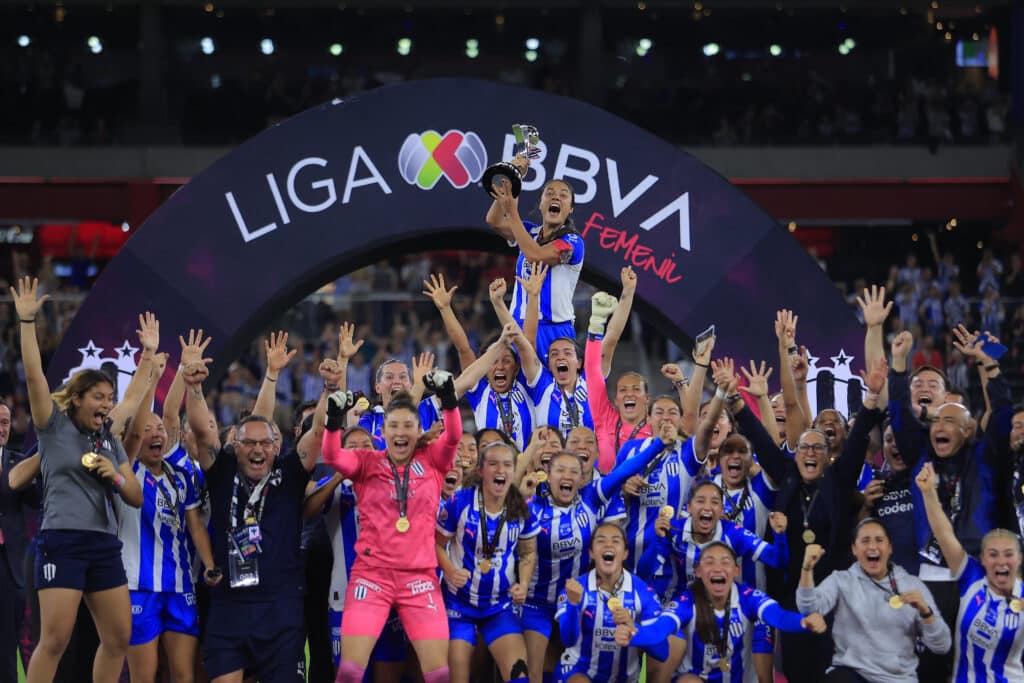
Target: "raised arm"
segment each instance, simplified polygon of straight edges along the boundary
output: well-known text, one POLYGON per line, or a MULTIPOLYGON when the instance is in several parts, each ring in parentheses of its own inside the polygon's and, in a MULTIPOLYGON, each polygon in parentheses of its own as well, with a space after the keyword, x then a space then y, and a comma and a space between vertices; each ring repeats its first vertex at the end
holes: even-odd
MULTIPOLYGON (((996 447, 995 452, 1008 452, 1008 440, 1011 426, 1012 410, 1012 399, 1010 385, 1002 373, 998 362, 984 352, 980 333, 976 331, 971 333, 962 324, 953 329, 953 346, 966 358, 971 359, 977 368, 985 402, 985 411, 979 423, 986 436, 996 447)), ((998 344, 998 340, 986 331, 987 336, 998 344)))
POLYGON ((326 423, 327 401, 329 394, 340 390, 340 385, 344 382, 345 371, 337 361, 330 359, 325 359, 319 366, 318 371, 324 381, 324 389, 321 393, 314 411, 311 428, 302 435, 296 447, 300 460, 307 471, 311 471, 320 458, 323 435, 326 423))
MULTIPOLYGON (((872 367, 877 360, 885 357, 884 342, 884 324, 893 307, 893 301, 886 302, 886 290, 884 286, 880 288, 873 284, 870 290, 865 287, 862 297, 857 297, 865 323, 865 363, 866 367, 872 367)), ((888 405, 888 389, 884 389, 879 398, 879 405, 888 405)))
MULTIPOLYGON (((137 369, 126 389, 124 397, 110 412, 109 417, 111 421, 110 432, 123 442, 127 437, 132 421, 149 394, 154 379, 153 374, 158 371, 156 355, 160 337, 159 322, 153 313, 148 311, 139 315, 139 328, 136 332, 143 349, 137 369)), ((146 410, 153 404, 151 398, 146 410)), ((162 366, 159 371, 164 371, 162 366)))
POLYGON ((917 485, 921 492, 929 525, 942 553, 947 565, 951 570, 956 571, 961 567, 966 556, 966 552, 957 538, 950 520, 943 510, 937 491, 938 480, 930 462, 925 462, 916 478, 917 485))
POLYGON ((412 357, 412 370, 413 384, 410 393, 413 403, 417 405, 421 402, 426 391, 426 387, 424 383, 424 376, 434 368, 435 360, 435 355, 431 352, 424 352, 412 357))
POLYGON ((337 363, 339 367, 339 376, 333 389, 327 387, 328 391, 347 390, 347 374, 349 362, 359 351, 364 343, 364 339, 354 340, 355 329, 354 324, 349 322, 343 322, 339 327, 337 363))
MULTIPOLYGON (((766 366, 766 362, 762 361, 759 368, 751 359, 749 373, 745 367, 740 367, 741 372, 747 380, 746 393, 757 399, 759 416, 760 421, 766 433, 770 435, 777 433, 778 428, 774 418, 774 412, 768 397, 769 391, 768 380, 773 372, 773 368, 766 366)), ((739 409, 729 405, 729 409, 735 413, 739 409)))
POLYGON ((514 322, 515 320, 504 299, 507 289, 507 284, 503 278, 497 278, 489 284, 488 296, 499 322, 502 327, 510 322, 514 322))
POLYGON ((828 614, 835 608, 839 598, 839 586, 834 574, 829 575, 816 589, 814 582, 814 568, 826 552, 820 545, 812 543, 806 546, 801 571, 798 588, 796 594, 796 607, 803 614, 808 615, 813 613, 828 614))
POLYGON ((881 393, 885 390, 888 365, 884 357, 877 358, 869 373, 860 372, 867 390, 863 404, 857 415, 840 457, 832 466, 835 470, 839 491, 852 495, 856 490, 857 481, 863 467, 867 452, 870 432, 883 421, 884 413, 877 409, 881 393))
MULTIPOLYGON (((493 188, 490 192, 495 199, 490 206, 485 219, 488 225, 494 229, 501 237, 510 242, 515 242, 515 236, 507 224, 512 220, 520 220, 518 212, 518 200, 510 196, 499 202, 493 188)), ((518 154, 510 163, 518 167, 524 178, 530 165, 529 158, 518 154)))
POLYGON ((615 435, 612 436, 611 443, 606 443, 608 429, 614 429, 618 413, 608 396, 603 363, 603 341, 602 337, 607 319, 617 305, 614 297, 604 292, 597 292, 592 297, 591 313, 588 330, 588 337, 584 353, 584 377, 600 453, 597 464, 601 472, 607 472, 613 467, 615 455, 614 448, 615 435))
POLYGON ((800 436, 811 424, 810 417, 805 413, 799 396, 794 370, 795 359, 801 358, 802 354, 795 341, 796 326, 798 319, 791 311, 784 309, 776 313, 775 330, 778 342, 780 371, 780 378, 786 415, 786 443, 795 446, 800 436))
POLYGON ((694 436, 694 453, 699 461, 704 461, 707 456, 714 430, 724 407, 726 398, 735 393, 738 385, 738 378, 734 372, 734 361, 727 357, 719 361, 712 361, 713 378, 718 388, 708 407, 704 417, 699 423, 694 436))
POLYGON ((283 331, 270 334, 269 343, 264 340, 264 346, 267 364, 267 368, 252 414, 273 421, 276 404, 276 389, 280 371, 286 367, 298 351, 297 347, 289 351, 287 347, 288 333, 283 331))
POLYGON ((204 358, 203 355, 213 338, 205 337, 202 329, 196 330, 190 328, 187 341, 181 334, 178 338, 181 349, 180 361, 175 377, 165 398, 162 417, 168 436, 168 441, 171 445, 180 441, 180 412, 186 389, 183 373, 185 367, 191 363, 211 363, 213 358, 204 358))
POLYGON ((447 290, 443 274, 431 274, 428 280, 423 281, 424 289, 422 293, 430 298, 440 313, 444 327, 449 339, 457 351, 461 368, 464 372, 473 362, 476 358, 464 329, 460 323, 451 305, 452 298, 459 286, 456 285, 447 290))
POLYGON ((903 331, 896 336, 891 345, 892 362, 888 381, 889 403, 889 412, 894 436, 902 458, 911 472, 923 455, 927 445, 927 434, 918 419, 916 407, 912 405, 907 368, 907 358, 913 345, 913 337, 909 332, 903 331))
POLYGON ((517 337, 521 337, 522 333, 514 321, 504 326, 501 337, 489 346, 486 352, 464 369, 462 373, 454 380, 456 395, 461 397, 477 385, 480 380, 484 378, 490 368, 498 358, 502 351, 510 346, 517 337))
POLYGON ((610 374, 615 350, 629 320, 630 315, 637 284, 637 275, 629 265, 621 269, 620 278, 622 285, 621 294, 604 331, 604 337, 602 341, 602 375, 606 377, 610 374))
POLYGON ((526 310, 523 323, 523 329, 524 335, 535 348, 539 323, 540 295, 544 281, 550 267, 541 262, 531 263, 531 273, 527 281, 516 275, 516 279, 526 293, 526 310))
POLYGON ((13 467, 8 474, 8 483, 12 491, 20 491, 31 485, 35 478, 39 476, 41 468, 40 463, 40 456, 38 452, 22 460, 13 467))
POLYGON ((35 327, 35 319, 49 295, 38 296, 38 278, 31 279, 26 276, 17 281, 17 290, 12 286, 10 290, 19 320, 19 326, 21 338, 21 352, 28 390, 30 409, 34 426, 38 429, 46 425, 52 413, 53 403, 50 390, 43 370, 35 327))
MULTIPOLYGON (((151 371, 146 378, 145 393, 143 399, 139 402, 135 413, 125 427, 125 433, 123 444, 130 463, 137 458, 140 447, 146 420, 153 406, 156 388, 166 368, 168 353, 159 353, 155 355, 151 371)), ((173 443, 168 438, 164 452, 168 452, 173 443)))
POLYGON ((705 380, 710 369, 711 357, 717 337, 712 336, 702 345, 697 345, 693 350, 692 355, 695 365, 694 373, 685 391, 681 407, 683 412, 682 417, 682 423, 683 431, 688 434, 694 434, 698 428, 699 414, 705 380))
POLYGON ((195 437, 197 451, 194 455, 203 471, 210 469, 221 446, 218 434, 202 389, 202 383, 209 374, 206 364, 207 358, 202 361, 190 363, 183 368, 182 376, 186 386, 186 418, 195 437))
POLYGON ((518 208, 518 200, 512 196, 511 187, 507 180, 502 179, 501 185, 492 185, 495 200, 499 207, 499 211, 505 216, 503 225, 511 234, 511 241, 515 242, 527 261, 534 262, 542 262, 550 266, 556 265, 561 262, 561 252, 555 240, 544 245, 539 245, 526 229, 519 215, 518 208))

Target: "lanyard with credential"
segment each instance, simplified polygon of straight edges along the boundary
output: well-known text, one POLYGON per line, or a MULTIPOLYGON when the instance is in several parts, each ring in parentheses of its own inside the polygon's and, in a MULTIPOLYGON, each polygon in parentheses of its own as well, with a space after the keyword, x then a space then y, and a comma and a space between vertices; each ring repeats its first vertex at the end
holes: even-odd
MULTIPOLYGON (((244 521, 247 525, 250 519, 254 519, 256 525, 260 524, 265 506, 265 498, 268 491, 267 486, 273 472, 271 471, 261 479, 251 491, 244 509, 244 521)), ((239 525, 238 512, 239 492, 242 486, 241 475, 235 474, 230 516, 231 529, 237 529, 239 525)))

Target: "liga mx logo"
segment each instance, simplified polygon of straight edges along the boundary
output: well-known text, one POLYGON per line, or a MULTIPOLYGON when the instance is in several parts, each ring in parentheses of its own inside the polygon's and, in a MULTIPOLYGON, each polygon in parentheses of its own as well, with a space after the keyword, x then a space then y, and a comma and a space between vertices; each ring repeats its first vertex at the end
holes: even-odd
POLYGON ((122 346, 114 350, 112 356, 105 357, 101 356, 104 349, 96 346, 91 338, 86 346, 78 349, 81 356, 81 361, 79 365, 69 369, 62 382, 67 383, 75 373, 87 369, 100 370, 110 377, 115 389, 116 402, 122 402, 129 383, 137 369, 135 355, 139 348, 131 346, 129 341, 125 340, 122 346))
POLYGON ((478 135, 472 131, 464 132, 452 129, 442 135, 431 129, 421 134, 410 134, 401 147, 398 163, 401 176, 408 183, 430 191, 444 176, 455 189, 461 189, 480 180, 487 165, 487 153, 478 135))

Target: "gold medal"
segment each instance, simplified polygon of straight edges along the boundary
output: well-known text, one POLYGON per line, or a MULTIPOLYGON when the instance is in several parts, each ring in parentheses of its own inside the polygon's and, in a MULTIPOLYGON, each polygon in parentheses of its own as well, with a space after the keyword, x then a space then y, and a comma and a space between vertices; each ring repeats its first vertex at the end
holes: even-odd
POLYGON ((624 607, 621 599, 617 597, 610 597, 607 602, 607 606, 610 610, 614 610, 624 607))
POLYGON ((534 473, 535 478, 538 483, 542 483, 548 481, 548 475, 545 471, 541 470, 534 473))
POLYGON ((410 523, 407 517, 402 516, 398 519, 395 524, 396 530, 400 533, 406 533, 410 528, 410 523))
POLYGON ((816 539, 816 535, 813 531, 809 529, 805 529, 802 534, 802 539, 805 544, 813 544, 816 539))
POLYGON ((721 672, 726 673, 730 671, 730 665, 727 659, 722 658, 724 659, 720 659, 718 666, 721 672))
POLYGON ((492 567, 490 560, 485 558, 479 562, 478 566, 482 574, 486 574, 491 571, 492 567))
POLYGON ((1013 613, 1018 614, 1022 611, 1022 600, 1018 598, 1015 598, 1009 601, 1009 608, 1013 613))
POLYGON ((359 410, 363 411, 367 410, 370 406, 369 401, 364 397, 360 397, 356 402, 354 407, 359 410))
POLYGON ((899 595, 894 595, 889 598, 888 602, 889 606, 893 609, 899 609, 903 607, 904 603, 899 595))
POLYGON ((81 464, 85 467, 90 469, 95 466, 99 457, 97 453, 91 452, 86 452, 81 457, 81 464))
POLYGON ((670 505, 666 505, 661 507, 659 511, 659 516, 665 518, 671 519, 675 516, 675 512, 674 508, 670 505))

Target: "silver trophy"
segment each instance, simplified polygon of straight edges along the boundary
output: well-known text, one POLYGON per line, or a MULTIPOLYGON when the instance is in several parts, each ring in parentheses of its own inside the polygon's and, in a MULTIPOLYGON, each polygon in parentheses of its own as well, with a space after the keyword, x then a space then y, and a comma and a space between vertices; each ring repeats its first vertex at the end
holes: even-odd
POLYGON ((489 194, 493 196, 492 186, 500 183, 503 178, 509 181, 513 197, 518 197, 521 191, 523 179, 529 167, 521 161, 517 162, 520 157, 528 159, 536 159, 540 157, 539 138, 538 128, 528 124, 515 124, 512 128, 515 139, 515 145, 514 149, 515 157, 512 161, 503 161, 489 166, 485 171, 482 178, 484 190, 489 194))

